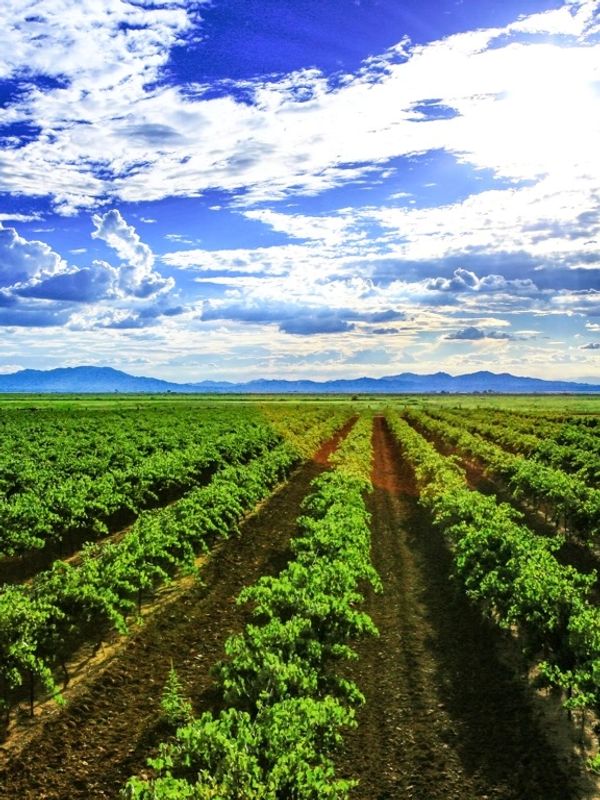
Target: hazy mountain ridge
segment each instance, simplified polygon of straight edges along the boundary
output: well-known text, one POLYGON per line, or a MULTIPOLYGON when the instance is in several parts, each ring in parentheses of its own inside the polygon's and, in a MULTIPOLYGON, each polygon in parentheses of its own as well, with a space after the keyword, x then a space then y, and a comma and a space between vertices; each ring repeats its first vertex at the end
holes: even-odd
POLYGON ((204 381, 197 383, 175 383, 149 377, 139 377, 108 367, 82 366, 49 370, 24 370, 0 376, 0 393, 160 393, 164 392, 183 393, 363 393, 392 393, 491 392, 505 393, 600 392, 600 385, 565 381, 554 381, 514 376, 508 373, 497 374, 485 371, 455 376, 442 372, 426 375, 407 373, 379 378, 337 379, 328 381, 259 379, 243 383, 234 383, 222 381, 204 381))

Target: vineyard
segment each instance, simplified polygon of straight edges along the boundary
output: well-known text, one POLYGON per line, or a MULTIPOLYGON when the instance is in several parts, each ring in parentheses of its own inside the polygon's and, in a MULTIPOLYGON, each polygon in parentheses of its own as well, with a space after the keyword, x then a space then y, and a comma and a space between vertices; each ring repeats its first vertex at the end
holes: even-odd
POLYGON ((5 403, 0 413, 0 800, 180 800, 288 800, 413 798, 417 800, 580 800, 600 797, 600 404, 590 398, 562 399, 368 397, 348 399, 122 400, 5 403))

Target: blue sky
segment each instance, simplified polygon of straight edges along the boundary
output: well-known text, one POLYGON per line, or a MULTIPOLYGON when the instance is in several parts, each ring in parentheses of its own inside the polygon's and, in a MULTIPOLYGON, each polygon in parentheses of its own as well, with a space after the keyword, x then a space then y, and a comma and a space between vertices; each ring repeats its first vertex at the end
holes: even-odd
POLYGON ((93 363, 175 380, 377 376, 407 371, 461 373, 484 369, 536 376, 600 380, 600 0, 493 0, 212 0, 208 2, 95 0, 0 0, 4 21, 0 35, 0 371, 93 363))

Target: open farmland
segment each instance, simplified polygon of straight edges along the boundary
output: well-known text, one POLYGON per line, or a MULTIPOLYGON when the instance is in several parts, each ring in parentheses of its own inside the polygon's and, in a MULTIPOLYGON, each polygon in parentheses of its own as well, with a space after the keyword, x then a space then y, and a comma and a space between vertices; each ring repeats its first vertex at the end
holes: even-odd
POLYGON ((567 800, 599 797, 600 614, 597 575, 600 556, 600 398, 407 397, 295 399, 99 398, 9 398, 0 406, 0 694, 4 741, 0 756, 0 799, 74 800, 86 798, 286 798, 567 800))

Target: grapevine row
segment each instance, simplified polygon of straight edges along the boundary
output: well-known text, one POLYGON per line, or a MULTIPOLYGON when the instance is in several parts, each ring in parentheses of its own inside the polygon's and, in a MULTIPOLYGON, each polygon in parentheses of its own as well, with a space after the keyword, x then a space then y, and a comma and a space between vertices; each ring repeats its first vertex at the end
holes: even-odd
POLYGON ((409 408, 405 413, 406 418, 428 433, 450 442, 462 452, 479 459, 485 465, 488 472, 504 479, 511 488, 516 499, 526 500, 547 516, 551 515, 553 522, 591 542, 596 539, 600 530, 600 490, 589 487, 573 476, 521 456, 512 454, 483 438, 445 420, 441 421, 409 408))
POLYGON ((597 575, 582 575, 570 566, 561 565, 553 554, 557 546, 555 541, 538 536, 520 523, 519 516, 511 506, 467 488, 464 473, 452 458, 443 456, 403 419, 392 413, 389 423, 405 457, 414 470, 422 504, 431 513, 434 523, 440 527, 451 545, 456 572, 460 576, 469 597, 480 604, 485 613, 505 627, 517 626, 533 654, 537 654, 540 673, 549 682, 567 691, 569 707, 597 707, 600 702, 600 609, 591 603, 590 594, 597 575))
POLYGON ((321 425, 332 417, 337 418, 342 414, 347 417, 352 413, 351 406, 345 406, 341 404, 331 407, 324 405, 309 406, 306 402, 294 405, 288 402, 266 403, 260 407, 261 413, 275 431, 289 442, 298 452, 302 458, 307 459, 314 454, 322 440, 319 427, 316 423, 317 419, 321 425))
POLYGON ((187 704, 180 704, 183 714, 173 740, 163 744, 158 757, 149 761, 157 776, 150 780, 130 779, 122 795, 130 800, 166 800, 173 797, 230 800, 241 798, 316 800, 320 798, 344 799, 356 782, 337 778, 331 755, 341 739, 340 730, 355 725, 354 706, 364 700, 357 686, 335 673, 339 660, 356 657, 347 642, 363 635, 377 633, 371 619, 357 608, 363 599, 358 586, 368 580, 377 589, 381 584, 370 562, 369 518, 362 495, 370 488, 371 419, 361 418, 335 455, 335 469, 316 478, 304 505, 305 515, 299 519, 300 535, 293 541, 294 560, 276 577, 265 577, 242 592, 237 602, 252 604, 252 620, 241 634, 230 637, 226 645, 227 658, 217 669, 225 707, 217 714, 206 712, 196 719, 187 704))
MULTIPOLYGON (((512 452, 521 454, 559 470, 574 474, 577 479, 592 486, 597 485, 600 478, 600 439, 590 432, 578 437, 574 440, 569 436, 570 443, 561 443, 544 431, 546 427, 542 423, 534 433, 523 429, 512 415, 506 415, 482 418, 477 415, 469 415, 466 419, 456 411, 435 412, 434 417, 463 425, 473 432, 478 433, 512 452)), ((559 426, 558 430, 554 431, 554 436, 565 440, 564 426, 559 426)))
MULTIPOLYGON (((63 553, 65 540, 81 532, 89 542, 102 537, 144 509, 182 493, 223 465, 249 459, 277 443, 279 437, 257 413, 242 412, 235 416, 230 412, 176 419, 170 436, 164 431, 157 438, 165 444, 165 450, 148 450, 147 438, 139 432, 133 435, 133 441, 124 445, 118 426, 124 423, 120 417, 105 425, 102 431, 95 427, 83 432, 66 427, 62 436, 52 427, 44 433, 51 441, 38 441, 36 450, 25 449, 19 439, 6 440, 0 458, 0 556, 14 556, 53 544, 63 553), (187 440, 181 427, 184 420, 187 424, 187 440), (74 433, 76 442, 67 439, 74 433)), ((9 435, 14 429, 5 427, 4 434, 9 435)), ((163 417, 162 427, 169 428, 163 417)))
MULTIPOLYGON (((192 491, 177 503, 155 511, 143 513, 119 542, 85 547, 78 565, 57 561, 50 570, 38 574, 30 585, 6 586, 0 592, 0 704, 7 718, 10 709, 28 687, 31 699, 39 683, 46 691, 57 692, 56 671, 60 665, 67 681, 66 661, 83 638, 90 638, 100 644, 110 629, 127 632, 127 618, 140 604, 143 592, 151 590, 180 570, 193 569, 195 558, 215 536, 228 536, 235 532, 240 519, 282 479, 299 460, 298 452, 285 441, 243 466, 233 464, 218 471, 209 483, 192 491)), ((341 423, 343 415, 339 413, 320 425, 324 437, 341 423)))

